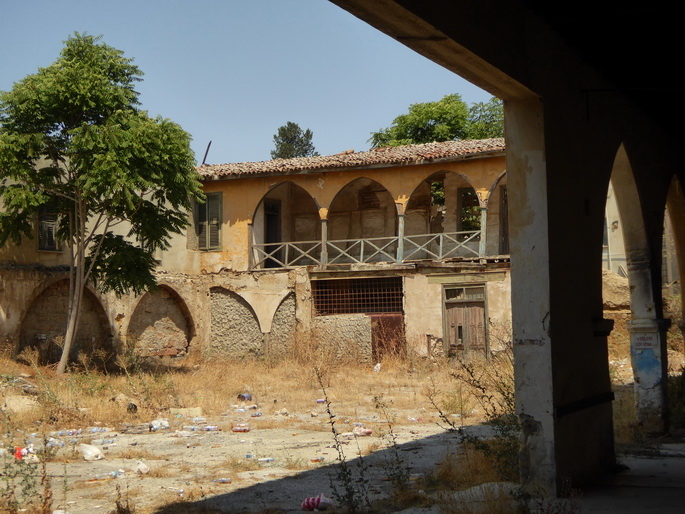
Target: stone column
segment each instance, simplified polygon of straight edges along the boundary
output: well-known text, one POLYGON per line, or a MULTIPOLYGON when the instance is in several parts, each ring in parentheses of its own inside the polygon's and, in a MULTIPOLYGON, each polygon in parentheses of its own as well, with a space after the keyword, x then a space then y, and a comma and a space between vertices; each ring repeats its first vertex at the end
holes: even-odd
POLYGON ((402 263, 404 256, 404 227, 405 215, 403 212, 398 214, 398 239, 397 246, 396 263, 402 263))
POLYGON ((480 218, 480 230, 479 253, 479 257, 484 257, 487 252, 486 248, 487 238, 487 207, 481 207, 480 218))
POLYGON ((254 266, 254 252, 253 248, 254 240, 254 229, 252 221, 249 221, 247 226, 248 230, 248 270, 252 270, 254 266))

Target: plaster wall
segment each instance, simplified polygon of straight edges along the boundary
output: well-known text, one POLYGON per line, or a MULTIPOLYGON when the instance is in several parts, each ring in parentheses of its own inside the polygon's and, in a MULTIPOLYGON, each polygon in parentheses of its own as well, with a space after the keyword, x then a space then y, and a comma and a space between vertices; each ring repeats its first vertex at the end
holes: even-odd
POLYGON ((431 282, 425 274, 408 275, 403 278, 404 294, 405 331, 408 350, 418 355, 427 356, 430 350, 428 344, 430 337, 437 338, 443 338, 443 309, 442 284, 438 282, 431 282))

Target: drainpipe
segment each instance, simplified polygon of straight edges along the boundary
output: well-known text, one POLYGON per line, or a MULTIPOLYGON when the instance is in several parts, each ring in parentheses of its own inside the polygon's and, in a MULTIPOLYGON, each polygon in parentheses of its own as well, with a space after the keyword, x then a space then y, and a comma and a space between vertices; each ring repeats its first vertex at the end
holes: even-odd
POLYGON ((398 238, 397 249, 396 262, 400 264, 403 260, 404 248, 404 213, 400 213, 402 214, 398 214, 398 238))

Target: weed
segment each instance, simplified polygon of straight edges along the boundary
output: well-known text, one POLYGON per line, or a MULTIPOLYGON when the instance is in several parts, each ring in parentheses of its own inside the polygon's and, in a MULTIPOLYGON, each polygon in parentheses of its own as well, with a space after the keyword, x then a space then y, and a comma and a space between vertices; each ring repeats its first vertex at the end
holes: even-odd
POLYGON ((120 485, 118 483, 116 486, 116 492, 115 509, 111 511, 110 510, 110 514, 133 514, 136 512, 135 508, 131 503, 128 494, 123 498, 120 485))
POLYGON ((336 416, 332 411, 331 402, 328 396, 323 376, 317 368, 315 372, 321 388, 328 418, 334 442, 334 447, 338 455, 335 471, 338 482, 334 481, 332 475, 328 475, 334 499, 350 513, 371 511, 371 504, 369 498, 368 482, 366 478, 368 471, 362 455, 356 461, 356 471, 351 467, 344 452, 342 442, 336 426, 336 416))
POLYGON ((397 495, 406 490, 409 479, 409 472, 400 453, 397 442, 397 436, 393 428, 393 418, 389 414, 387 405, 382 397, 378 396, 374 398, 375 407, 381 414, 386 424, 388 431, 386 437, 389 443, 389 453, 390 457, 386 463, 386 467, 388 478, 393 486, 393 494, 397 495))

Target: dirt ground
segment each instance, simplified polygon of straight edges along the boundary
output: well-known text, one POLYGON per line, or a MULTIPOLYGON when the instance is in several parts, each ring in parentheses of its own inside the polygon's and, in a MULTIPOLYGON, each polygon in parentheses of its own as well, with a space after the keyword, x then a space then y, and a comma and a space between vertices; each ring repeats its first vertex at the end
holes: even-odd
MULTIPOLYGON (((167 418, 170 426, 151 432, 148 425, 136 425, 116 431, 100 427, 87 428, 77 435, 53 433, 54 439, 66 445, 58 450, 56 460, 48 464, 54 497, 53 507, 74 514, 112 511, 117 498, 135 507, 137 512, 186 512, 201 505, 224 512, 298 512, 303 499, 323 493, 328 497, 335 497, 335 490, 344 491, 335 461, 339 455, 324 406, 313 399, 311 412, 252 416, 260 412, 259 407, 242 411, 246 405, 237 405, 220 417, 193 424, 193 420, 180 414, 167 418), (80 458, 79 446, 81 442, 94 442, 102 451, 104 459, 88 462, 80 458), (249 424, 250 432, 232 432, 231 425, 249 424), (149 467, 147 473, 136 473, 136 467, 149 467), (206 430, 214 425, 220 430, 206 430), (194 425, 195 430, 183 429, 194 425)), ((392 412, 396 420, 390 424, 375 412, 361 409, 353 417, 341 413, 335 416, 339 445, 350 464, 356 485, 367 488, 371 500, 389 495, 393 470, 399 466, 407 471, 411 483, 432 472, 445 454, 458 445, 458 436, 444 429, 436 414, 420 408, 409 412, 392 412), (354 428, 371 430, 371 435, 354 436, 354 428), (359 470, 359 453, 366 471, 359 470)), ((40 446, 39 434, 28 438, 40 446)))

